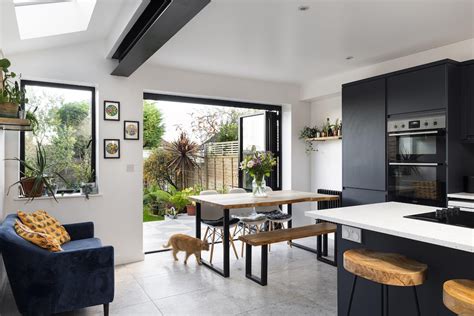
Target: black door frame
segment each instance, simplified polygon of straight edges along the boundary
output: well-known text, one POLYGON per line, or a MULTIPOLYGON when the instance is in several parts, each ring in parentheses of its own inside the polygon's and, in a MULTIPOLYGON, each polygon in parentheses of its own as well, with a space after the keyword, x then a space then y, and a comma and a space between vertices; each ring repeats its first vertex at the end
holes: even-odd
MULTIPOLYGON (((226 100, 207 98, 182 96, 166 94, 149 93, 145 92, 143 96, 144 100, 165 101, 210 105, 219 106, 239 108, 243 108, 263 110, 275 113, 275 116, 273 122, 269 122, 268 115, 266 115, 266 121, 265 125, 266 135, 266 150, 273 151, 275 147, 279 147, 279 151, 274 153, 278 160, 278 168, 277 177, 272 176, 270 180, 270 186, 277 190, 281 190, 282 186, 282 167, 283 163, 282 154, 282 105, 276 105, 226 100), (273 123, 277 121, 280 123, 275 126, 273 123), (278 144, 275 142, 278 138, 278 144)), ((242 178, 241 171, 239 168, 239 187, 242 187, 242 178)), ((239 140, 241 143, 241 138, 239 134, 239 140)), ((238 158, 242 160, 243 156, 238 158)))

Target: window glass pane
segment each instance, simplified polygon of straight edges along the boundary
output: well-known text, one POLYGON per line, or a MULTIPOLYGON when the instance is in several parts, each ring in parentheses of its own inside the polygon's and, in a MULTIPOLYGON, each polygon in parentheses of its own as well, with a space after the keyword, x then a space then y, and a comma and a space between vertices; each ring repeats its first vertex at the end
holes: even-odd
POLYGON ((58 173, 63 176, 66 182, 58 177, 53 177, 60 190, 79 190, 81 182, 94 182, 94 164, 92 160, 93 145, 92 120, 92 108, 93 92, 89 90, 82 90, 69 88, 29 85, 25 85, 26 93, 29 102, 25 106, 27 110, 33 112, 38 120, 38 127, 34 134, 30 132, 25 133, 24 157, 27 162, 34 164, 37 143, 41 144, 45 151, 47 159, 47 172, 52 175, 58 173))

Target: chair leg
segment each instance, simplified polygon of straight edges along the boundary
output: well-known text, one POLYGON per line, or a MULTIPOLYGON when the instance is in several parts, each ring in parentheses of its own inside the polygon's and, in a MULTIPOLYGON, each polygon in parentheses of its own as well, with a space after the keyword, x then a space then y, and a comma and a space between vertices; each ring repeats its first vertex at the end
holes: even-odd
POLYGON ((109 303, 105 304, 103 304, 104 314, 104 316, 108 316, 109 314, 109 303))
MULTIPOLYGON (((231 234, 229 238, 230 243, 234 251, 235 255, 237 259, 239 258, 238 255, 233 239, 233 234, 231 234)), ((221 233, 221 235, 224 236, 224 232, 222 228, 221 233)))
POLYGON ((209 226, 207 226, 206 229, 203 240, 204 241, 208 240, 207 239, 207 235, 209 231, 210 227, 209 229, 209 226))
POLYGON ((417 315, 420 316, 421 316, 421 313, 420 306, 417 293, 416 286, 413 286, 414 293, 416 306, 417 310, 417 315))
POLYGON ((347 316, 350 316, 351 306, 352 306, 353 298, 355 290, 357 279, 358 278, 355 274, 354 276, 353 283, 352 287, 351 292, 349 303, 347 314, 347 316))
MULTIPOLYGON (((245 244, 242 240, 241 244, 242 242, 241 249, 241 257, 244 257, 244 248, 245 244)), ((242 236, 245 236, 246 229, 246 225, 244 222, 243 225, 242 236)))
POLYGON ((213 255, 214 251, 215 240, 216 232, 216 228, 213 228, 212 231, 212 239, 210 258, 210 264, 212 264, 213 255))
MULTIPOLYGON (((272 231, 273 229, 273 225, 274 223, 270 221, 269 224, 269 231, 272 231)), ((271 252, 271 244, 269 244, 268 247, 268 251, 271 252)))

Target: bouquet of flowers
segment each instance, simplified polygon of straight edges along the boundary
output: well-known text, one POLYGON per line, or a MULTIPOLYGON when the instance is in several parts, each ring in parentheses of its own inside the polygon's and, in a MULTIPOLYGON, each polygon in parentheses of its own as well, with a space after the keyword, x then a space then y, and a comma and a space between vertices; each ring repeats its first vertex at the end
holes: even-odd
POLYGON ((252 186, 254 195, 259 196, 266 196, 265 189, 266 185, 265 181, 265 177, 269 177, 271 172, 277 163, 272 152, 265 152, 253 151, 252 154, 246 156, 240 165, 240 169, 242 170, 252 177, 253 177, 253 181, 252 186))

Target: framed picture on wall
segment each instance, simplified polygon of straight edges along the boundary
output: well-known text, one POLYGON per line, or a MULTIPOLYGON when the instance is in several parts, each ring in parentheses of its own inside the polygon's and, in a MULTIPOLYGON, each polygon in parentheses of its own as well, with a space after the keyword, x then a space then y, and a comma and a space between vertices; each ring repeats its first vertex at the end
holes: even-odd
POLYGON ((120 157, 120 140, 118 139, 104 139, 104 159, 119 159, 120 157))
POLYGON ((104 120, 115 121, 120 121, 120 102, 114 101, 104 101, 104 120))
POLYGON ((124 139, 127 140, 139 140, 139 121, 124 121, 124 139))

